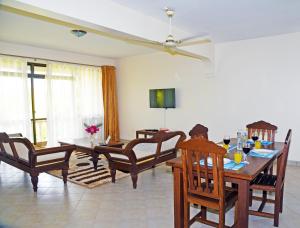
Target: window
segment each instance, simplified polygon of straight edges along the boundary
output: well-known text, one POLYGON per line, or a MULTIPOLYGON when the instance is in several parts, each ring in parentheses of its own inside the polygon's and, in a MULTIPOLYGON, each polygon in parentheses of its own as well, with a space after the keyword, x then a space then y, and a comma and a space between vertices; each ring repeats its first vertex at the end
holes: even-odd
POLYGON ((0 130, 9 133, 21 133, 30 139, 35 143, 50 144, 56 144, 58 140, 66 138, 79 138, 87 136, 84 130, 83 123, 103 123, 102 75, 100 68, 88 66, 53 62, 39 63, 28 61, 22 58, 14 58, 0 55, 0 130))

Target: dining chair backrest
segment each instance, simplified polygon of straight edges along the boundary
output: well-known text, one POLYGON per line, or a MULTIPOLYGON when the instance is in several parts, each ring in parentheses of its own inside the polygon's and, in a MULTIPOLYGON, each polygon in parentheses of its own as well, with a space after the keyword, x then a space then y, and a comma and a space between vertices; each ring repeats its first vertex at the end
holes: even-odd
POLYGON ((252 135, 256 132, 261 136, 263 140, 266 140, 274 142, 275 140, 275 135, 277 128, 278 127, 262 120, 260 121, 259 121, 249 124, 246 126, 248 130, 248 136, 250 139, 252 135))
POLYGON ((210 141, 204 138, 194 138, 180 143, 179 148, 182 149, 183 178, 184 186, 184 194, 195 194, 206 197, 220 200, 224 199, 224 162, 223 160, 226 153, 225 149, 210 141))
POLYGON ((208 128, 200 124, 196 124, 189 132, 190 137, 193 138, 199 137, 203 137, 207 139, 208 139, 208 128))
POLYGON ((284 182, 285 175, 287 163, 290 146, 292 134, 292 130, 290 129, 289 129, 286 137, 285 142, 284 148, 282 153, 278 159, 281 159, 278 161, 280 161, 278 169, 277 180, 277 184, 280 184, 284 182))

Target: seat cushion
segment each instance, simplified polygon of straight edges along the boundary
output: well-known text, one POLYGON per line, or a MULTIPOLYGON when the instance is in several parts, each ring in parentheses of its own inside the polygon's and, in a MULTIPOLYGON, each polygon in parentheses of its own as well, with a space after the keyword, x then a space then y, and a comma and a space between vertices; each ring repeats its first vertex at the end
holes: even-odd
POLYGON ((16 149, 16 151, 19 157, 20 158, 28 162, 29 162, 29 150, 25 145, 25 144, 17 142, 14 142, 14 145, 16 149))
POLYGON ((128 156, 120 154, 110 153, 110 156, 113 158, 118 158, 128 160, 129 159, 128 156))
POLYGON ((141 158, 156 154, 156 150, 157 150, 158 143, 139 143, 133 147, 133 150, 135 154, 137 159, 141 159, 141 158))
POLYGON ((9 143, 3 143, 3 146, 6 153, 12 156, 14 156, 12 150, 11 145, 10 147, 9 143))
POLYGON ((173 137, 168 140, 162 142, 161 151, 165 151, 167 150, 174 149, 180 137, 180 135, 177 135, 173 137))
MULTIPOLYGON (((55 159, 59 159, 64 160, 65 154, 65 152, 59 152, 57 153, 49 154, 38 156, 37 157, 37 162, 43 162, 55 159)), ((36 151, 37 153, 39 152, 37 151, 36 151)))

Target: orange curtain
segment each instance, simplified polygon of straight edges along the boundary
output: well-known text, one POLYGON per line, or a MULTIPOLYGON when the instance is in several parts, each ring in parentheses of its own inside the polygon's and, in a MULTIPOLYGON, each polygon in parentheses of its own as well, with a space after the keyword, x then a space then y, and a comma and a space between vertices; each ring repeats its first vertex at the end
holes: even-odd
POLYGON ((112 142, 113 141, 120 141, 119 130, 118 108, 117 98, 116 83, 116 74, 115 67, 113 66, 101 66, 102 72, 102 87, 103 93, 104 115, 104 135, 106 139, 110 134, 112 142))

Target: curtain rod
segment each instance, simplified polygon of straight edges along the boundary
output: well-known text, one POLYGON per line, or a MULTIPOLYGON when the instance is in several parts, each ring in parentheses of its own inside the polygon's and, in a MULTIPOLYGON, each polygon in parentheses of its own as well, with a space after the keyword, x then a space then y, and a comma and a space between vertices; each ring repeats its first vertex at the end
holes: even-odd
POLYGON ((70 64, 74 64, 86 66, 98 67, 102 67, 99 65, 86 64, 73 62, 63 61, 56 60, 44 58, 39 58, 24 56, 18 55, 6 54, 0 53, 0 55, 2 55, 14 57, 27 58, 36 60, 51 61, 57 62, 70 64))

